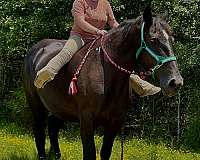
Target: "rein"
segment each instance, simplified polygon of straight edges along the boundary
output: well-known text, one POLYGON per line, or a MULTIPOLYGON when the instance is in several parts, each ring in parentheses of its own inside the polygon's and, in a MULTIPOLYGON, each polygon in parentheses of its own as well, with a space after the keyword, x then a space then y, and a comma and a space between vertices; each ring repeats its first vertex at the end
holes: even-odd
MULTIPOLYGON (((132 71, 131 71, 124 68, 119 65, 113 61, 107 52, 104 46, 104 36, 101 37, 99 37, 95 38, 88 49, 88 50, 81 62, 81 63, 77 69, 71 81, 68 92, 69 95, 73 95, 77 94, 77 88, 76 86, 77 82, 77 78, 83 66, 86 61, 87 57, 88 57, 90 52, 96 41, 100 38, 101 38, 101 47, 103 51, 103 52, 111 64, 121 71, 129 75, 136 72, 132 71)), ((142 50, 146 50, 150 55, 151 56, 155 59, 156 63, 155 67, 152 70, 152 77, 155 78, 155 72, 164 64, 171 61, 176 61, 176 57, 174 56, 167 56, 169 57, 162 56, 158 53, 152 50, 146 43, 144 39, 144 27, 145 23, 143 21, 141 29, 141 44, 136 53, 136 61, 140 55, 142 51, 142 50)))
MULTIPOLYGON (((152 70, 152 77, 155 78, 155 72, 164 64, 171 61, 176 61, 176 57, 175 56, 171 56, 167 57, 159 55, 160 54, 156 52, 151 49, 146 43, 144 39, 144 27, 145 23, 143 21, 141 29, 141 44, 136 53, 136 61, 144 48, 147 52, 148 53, 156 60, 156 64, 154 68, 152 70)), ((117 68, 123 72, 127 73, 128 74, 136 73, 134 71, 130 71, 118 65, 111 59, 109 55, 106 51, 103 44, 103 38, 105 37, 102 37, 101 40, 101 46, 103 51, 107 58, 110 62, 112 64, 117 68)))
POLYGON ((117 68, 123 72, 127 73, 128 74, 136 73, 134 71, 130 71, 116 64, 110 57, 104 47, 103 40, 104 40, 104 36, 101 37, 99 37, 95 38, 88 49, 88 50, 81 62, 81 63, 77 69, 71 81, 69 86, 68 93, 70 95, 76 95, 78 91, 77 90, 77 86, 76 88, 77 82, 77 78, 80 73, 81 70, 83 66, 86 61, 87 57, 88 57, 90 52, 92 49, 92 48, 97 40, 100 38, 101 38, 101 47, 103 51, 103 52, 106 56, 111 64, 112 64, 117 68))
POLYGON ((87 57, 88 57, 91 50, 95 43, 99 38, 97 36, 97 38, 93 40, 93 41, 89 47, 87 52, 81 62, 81 63, 77 69, 71 81, 69 86, 68 93, 70 95, 76 95, 78 91, 77 90, 76 83, 77 85, 77 78, 80 73, 81 70, 83 66, 86 61, 87 57))
POLYGON ((136 72, 125 69, 114 62, 110 57, 104 47, 103 43, 104 37, 102 37, 101 40, 101 45, 103 52, 106 56, 110 63, 120 70, 121 71, 126 73, 129 74, 135 73, 136 72))

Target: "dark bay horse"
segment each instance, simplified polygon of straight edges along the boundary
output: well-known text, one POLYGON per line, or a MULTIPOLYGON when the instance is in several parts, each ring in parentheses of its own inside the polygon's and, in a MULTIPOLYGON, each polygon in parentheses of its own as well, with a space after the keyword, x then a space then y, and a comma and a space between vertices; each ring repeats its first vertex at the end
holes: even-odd
POLYGON ((146 8, 143 15, 134 20, 129 20, 124 22, 117 28, 112 30, 102 39, 97 40, 78 77, 77 85, 78 87, 78 93, 74 96, 68 95, 68 88, 71 80, 77 68, 88 49, 91 44, 88 44, 77 52, 70 62, 63 67, 56 76, 54 80, 50 82, 42 89, 37 89, 33 83, 35 77, 38 70, 45 66, 51 58, 55 56, 62 48, 66 41, 50 39, 46 39, 39 42, 31 48, 29 53, 25 59, 24 76, 24 84, 28 105, 31 107, 34 119, 34 124, 33 128, 38 154, 40 159, 46 159, 45 152, 45 122, 47 118, 46 113, 48 110, 52 115, 48 118, 49 129, 49 135, 52 149, 56 155, 56 159, 60 159, 61 155, 58 143, 58 133, 62 123, 66 121, 80 122, 80 132, 83 148, 83 160, 96 160, 96 154, 94 136, 94 130, 100 125, 104 127, 104 135, 102 147, 100 155, 102 160, 107 160, 110 158, 113 142, 117 134, 121 127, 125 114, 127 110, 129 94, 129 78, 131 70, 137 71, 137 64, 141 64, 145 69, 154 68, 154 75, 159 82, 164 94, 172 97, 183 84, 183 80, 179 72, 172 47, 173 38, 171 29, 165 19, 157 15, 152 16, 150 9, 146 8), (104 48, 99 51, 98 47, 104 48), (118 66, 114 65, 115 62, 118 66))

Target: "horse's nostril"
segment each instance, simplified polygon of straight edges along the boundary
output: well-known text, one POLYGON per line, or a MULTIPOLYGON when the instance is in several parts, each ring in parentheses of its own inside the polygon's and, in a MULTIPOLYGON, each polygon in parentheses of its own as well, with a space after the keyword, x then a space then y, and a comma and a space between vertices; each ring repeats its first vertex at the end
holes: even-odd
POLYGON ((174 88, 175 87, 176 87, 175 79, 173 79, 169 82, 169 86, 174 88))
POLYGON ((176 79, 172 79, 171 81, 170 79, 169 86, 169 87, 178 89, 181 88, 182 84, 181 82, 179 83, 176 79))

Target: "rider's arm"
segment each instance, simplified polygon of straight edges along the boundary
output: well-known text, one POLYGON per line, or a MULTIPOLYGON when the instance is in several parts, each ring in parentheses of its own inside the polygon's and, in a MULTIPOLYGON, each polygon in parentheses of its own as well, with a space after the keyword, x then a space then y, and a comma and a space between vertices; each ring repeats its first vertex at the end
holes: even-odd
POLYGON ((77 24, 78 24, 79 27, 86 32, 92 33, 93 34, 97 34, 98 29, 90 24, 86 21, 85 22, 85 18, 84 11, 85 13, 84 4, 82 3, 85 3, 81 0, 75 0, 73 4, 72 13, 74 18, 74 22, 77 24))
POLYGON ((115 28, 119 26, 119 24, 116 20, 113 13, 111 6, 109 2, 107 2, 107 8, 108 20, 108 24, 109 24, 111 28, 115 28))
POLYGON ((97 34, 98 29, 90 24, 86 21, 85 20, 84 16, 74 16, 74 21, 78 24, 80 28, 86 32, 88 32, 93 34, 97 34))

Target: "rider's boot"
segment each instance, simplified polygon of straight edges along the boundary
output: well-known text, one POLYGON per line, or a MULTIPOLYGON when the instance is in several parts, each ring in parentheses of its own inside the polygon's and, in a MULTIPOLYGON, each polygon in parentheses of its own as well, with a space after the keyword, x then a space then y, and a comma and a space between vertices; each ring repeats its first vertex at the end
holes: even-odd
POLYGON ((131 88, 141 97, 150 96, 148 95, 153 95, 161 91, 161 88, 159 87, 157 87, 153 85, 148 82, 141 79, 138 75, 132 74, 131 74, 129 79, 129 83, 130 87, 131 88))

